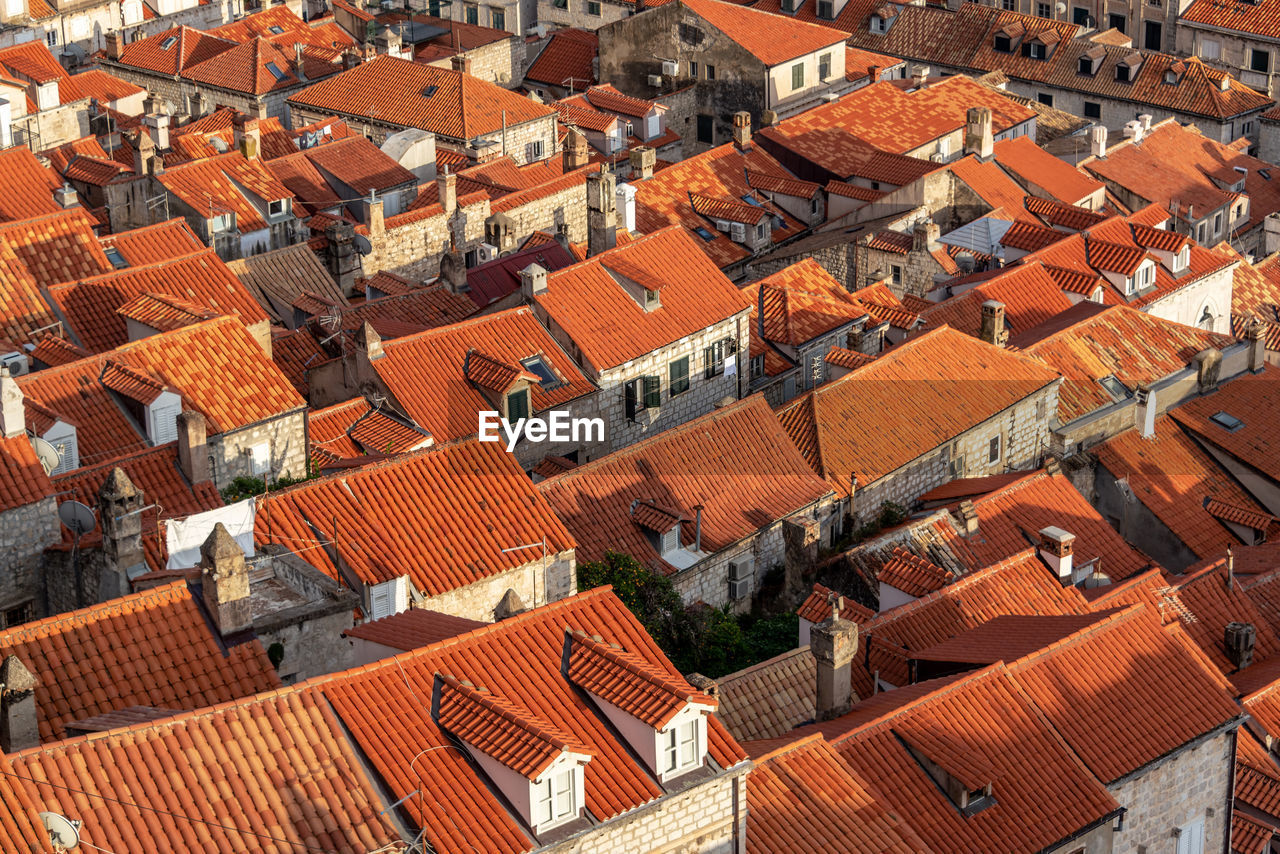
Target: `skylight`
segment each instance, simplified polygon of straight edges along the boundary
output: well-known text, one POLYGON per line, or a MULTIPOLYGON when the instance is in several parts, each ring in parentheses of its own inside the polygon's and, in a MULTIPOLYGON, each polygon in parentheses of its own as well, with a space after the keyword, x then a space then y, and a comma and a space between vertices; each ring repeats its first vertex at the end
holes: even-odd
POLYGON ((130 266, 115 246, 105 247, 104 253, 115 269, 120 269, 130 266))
POLYGON ((273 62, 266 63, 267 70, 274 76, 277 81, 281 81, 285 79, 287 75, 273 62))
POLYGON ((558 387, 562 384, 540 355, 521 360, 522 365, 528 370, 539 377, 539 384, 544 391, 548 391, 558 387))
POLYGON ((421 92, 422 96, 428 98, 435 94, 438 89, 438 85, 428 85, 421 92))
POLYGON ((283 28, 278 25, 274 25, 268 28, 268 32, 275 34, 283 34, 284 31, 283 28))
POLYGON ((178 40, 178 36, 170 36, 163 40, 160 46, 161 50, 169 50, 178 40))
POLYGON ((753 195, 747 194, 742 197, 744 201, 753 206, 760 207, 761 205, 760 201, 756 199, 753 195))
POLYGON ((1235 432, 1244 426, 1244 422, 1237 418, 1225 412, 1219 412, 1209 417, 1211 421, 1226 429, 1231 432, 1235 432))
POLYGON ((694 229, 695 233, 705 241, 710 241, 714 240, 715 235, 707 229, 701 226, 699 226, 694 229))
POLYGON ((1131 396, 1130 390, 1113 375, 1109 375, 1099 379, 1099 382, 1113 399, 1117 401, 1125 399, 1131 396))

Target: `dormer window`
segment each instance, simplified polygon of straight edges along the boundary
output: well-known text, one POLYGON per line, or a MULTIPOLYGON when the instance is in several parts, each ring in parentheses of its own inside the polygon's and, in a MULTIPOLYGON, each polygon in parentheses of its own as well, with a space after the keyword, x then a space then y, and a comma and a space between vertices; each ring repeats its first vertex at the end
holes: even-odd
POLYGON ((506 395, 506 420, 510 423, 514 424, 521 420, 529 417, 529 392, 527 388, 522 388, 511 392, 506 395))
POLYGON ((869 28, 872 33, 882 34, 887 31, 887 23, 885 19, 877 14, 870 17, 870 24, 869 28))
POLYGON ((1115 70, 1115 80, 1118 82, 1130 83, 1136 80, 1142 61, 1142 57, 1140 53, 1135 52, 1128 55, 1117 63, 1115 70))
POLYGON ((1019 23, 1014 22, 1006 24, 997 30, 994 36, 993 45, 995 50, 1005 53, 1012 53, 1016 43, 1023 35, 1026 29, 1019 23))
POLYGON ((1189 246, 1184 245, 1179 251, 1175 257, 1174 270, 1179 273, 1187 269, 1189 265, 1189 246))
POLYGON ((1095 46, 1081 55, 1078 61, 1078 73, 1083 75, 1092 76, 1097 73, 1105 56, 1105 50, 1099 46, 1095 46))
POLYGON ((660 736, 663 746, 662 757, 662 778, 679 776, 701 766, 705 750, 704 718, 698 716, 673 726, 660 736))
POLYGON ((656 290, 645 289, 644 294, 644 309, 647 313, 661 307, 660 292, 656 290))
POLYGON ((226 233, 232 231, 234 227, 234 214, 230 213, 213 216, 209 221, 212 232, 216 234, 226 233))
POLYGON ((284 216, 288 208, 288 199, 276 200, 269 202, 268 212, 270 217, 274 218, 284 216))
POLYGON ((558 773, 549 775, 545 781, 533 784, 532 813, 532 823, 540 832, 564 823, 577 817, 579 809, 575 776, 575 769, 567 769, 558 773))

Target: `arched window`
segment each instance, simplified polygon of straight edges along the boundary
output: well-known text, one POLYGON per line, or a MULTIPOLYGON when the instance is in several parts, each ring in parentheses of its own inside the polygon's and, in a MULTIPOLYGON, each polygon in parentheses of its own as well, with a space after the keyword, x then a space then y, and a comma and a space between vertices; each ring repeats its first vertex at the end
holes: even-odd
POLYGON ((1198 322, 1198 327, 1205 330, 1212 331, 1214 327, 1214 323, 1215 319, 1208 306, 1206 305, 1198 322))

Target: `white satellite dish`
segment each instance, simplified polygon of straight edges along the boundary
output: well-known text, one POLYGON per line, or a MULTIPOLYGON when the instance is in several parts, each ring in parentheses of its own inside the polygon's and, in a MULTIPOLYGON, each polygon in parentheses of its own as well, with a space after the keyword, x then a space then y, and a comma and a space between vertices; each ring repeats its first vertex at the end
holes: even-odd
POLYGON ((59 814, 50 812, 40 812, 39 816, 45 829, 49 834, 52 845, 56 851, 65 851, 75 849, 80 843, 78 830, 82 825, 81 821, 68 819, 59 814))
POLYGON ((365 256, 369 255, 372 251, 371 243, 368 237, 360 234, 356 234, 353 242, 358 254, 365 256))
POLYGON ((38 459, 47 475, 51 474, 61 463, 61 455, 53 444, 42 438, 33 436, 30 440, 38 459))
POLYGON ((96 520, 93 510, 83 503, 72 500, 68 500, 61 503, 58 508, 58 514, 61 521, 69 530, 78 537, 93 531, 96 525, 96 520))

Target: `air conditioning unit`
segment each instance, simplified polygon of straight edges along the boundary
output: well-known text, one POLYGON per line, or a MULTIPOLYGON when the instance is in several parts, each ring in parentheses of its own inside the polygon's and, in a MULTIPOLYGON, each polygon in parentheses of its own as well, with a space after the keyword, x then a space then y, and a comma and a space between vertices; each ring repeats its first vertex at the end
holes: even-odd
POLYGON ((731 239, 737 242, 745 242, 746 236, 746 228, 744 224, 740 223, 731 223, 731 239))
POLYGON ((663 84, 663 77, 659 74, 652 74, 647 77, 648 86, 657 87, 661 87, 663 84))
POLYGON ((676 61, 663 60, 662 65, 662 71, 663 75, 671 77, 677 76, 679 67, 676 61))
POLYGON ((729 596, 731 601, 741 600, 747 598, 751 595, 751 578, 737 581, 729 580, 729 596))
POLYGON ((734 559, 729 562, 729 577, 731 582, 739 582, 743 581, 750 583, 754 575, 754 556, 747 555, 734 559))
POLYGON ((477 248, 477 255, 478 263, 485 263, 494 260, 498 257, 498 249, 491 244, 485 243, 481 243, 477 248))
POLYGON ((28 374, 30 371, 30 363, 26 354, 18 351, 11 351, 0 355, 0 365, 7 367, 11 376, 19 376, 28 374))
POLYGON ((722 232, 729 232, 731 228, 730 222, 726 220, 716 219, 715 224, 717 229, 722 232))

